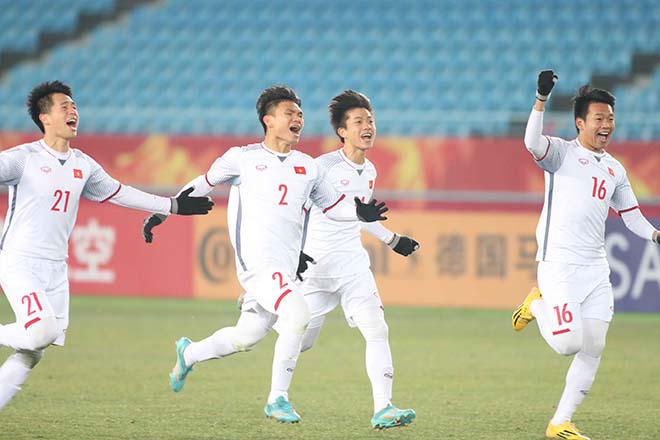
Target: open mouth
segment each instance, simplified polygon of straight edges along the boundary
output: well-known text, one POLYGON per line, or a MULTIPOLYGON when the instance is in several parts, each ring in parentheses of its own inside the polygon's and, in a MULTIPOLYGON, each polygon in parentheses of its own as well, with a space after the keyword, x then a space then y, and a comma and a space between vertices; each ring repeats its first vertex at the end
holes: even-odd
POLYGON ((597 136, 596 136, 599 141, 604 142, 608 140, 611 133, 610 132, 602 131, 601 132, 597 132, 597 136))
POLYGON ((289 128, 291 132, 297 135, 300 135, 302 128, 302 126, 298 125, 293 125, 289 128))
POLYGON ((73 129, 77 129, 78 121, 76 118, 71 118, 67 120, 66 123, 69 127, 73 129))
POLYGON ((371 141, 373 138, 373 133, 367 132, 362 134, 361 134, 360 138, 364 141, 371 141))

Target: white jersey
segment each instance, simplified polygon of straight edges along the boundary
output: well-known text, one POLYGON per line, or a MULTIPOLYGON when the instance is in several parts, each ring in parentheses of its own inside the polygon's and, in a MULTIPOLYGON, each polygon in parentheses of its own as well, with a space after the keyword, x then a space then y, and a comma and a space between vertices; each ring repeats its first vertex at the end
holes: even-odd
POLYGON ((335 214, 355 218, 355 204, 339 203, 345 198, 324 180, 322 171, 310 156, 294 150, 285 155, 271 151, 261 143, 240 147, 233 147, 215 161, 206 175, 206 183, 211 186, 223 183, 233 185, 228 206, 230 237, 234 247, 239 278, 245 273, 256 273, 265 269, 276 269, 285 271, 288 276, 295 276, 302 241, 303 219, 303 206, 309 198, 325 211, 332 210, 335 214))
POLYGON ((544 156, 537 160, 538 165, 545 171, 545 201, 536 232, 538 246, 537 261, 546 261, 585 265, 603 264, 607 262, 604 243, 605 231, 605 224, 610 207, 620 213, 636 208, 638 203, 629 183, 624 167, 608 153, 598 154, 583 147, 577 139, 570 141, 554 137, 548 137, 548 146, 544 156))
MULTIPOLYGON (((316 264, 310 264, 304 276, 312 278, 332 278, 355 274, 369 269, 370 265, 369 255, 362 245, 361 238, 361 222, 340 222, 330 219, 316 206, 312 206, 306 218, 306 231, 303 250, 306 254, 314 258, 316 264)), ((320 156, 315 161, 326 170, 326 179, 339 191, 345 194, 351 200, 358 196, 364 203, 370 201, 373 194, 377 173, 373 164, 367 158, 362 166, 351 162, 340 149, 320 156)))
POLYGON ((9 205, 0 242, 0 249, 31 257, 55 260, 63 260, 67 258, 68 240, 74 226, 81 196, 94 201, 105 201, 119 191, 120 183, 111 177, 91 158, 77 149, 71 149, 64 154, 50 148, 41 140, 31 143, 23 144, 0 153, 0 184, 9 186, 9 205))

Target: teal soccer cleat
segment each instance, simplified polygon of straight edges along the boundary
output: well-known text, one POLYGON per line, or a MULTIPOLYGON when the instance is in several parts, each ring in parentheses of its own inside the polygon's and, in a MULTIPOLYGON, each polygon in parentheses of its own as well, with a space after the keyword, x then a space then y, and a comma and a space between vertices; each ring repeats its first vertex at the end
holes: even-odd
POLYGON ((187 337, 181 337, 176 343, 176 352, 177 358, 176 363, 172 371, 169 375, 171 390, 178 393, 184 386, 186 377, 192 370, 192 366, 186 366, 183 353, 187 346, 193 342, 187 337))
POLYGON ((272 418, 282 423, 297 423, 301 421, 301 418, 288 401, 280 395, 273 404, 266 404, 264 408, 264 412, 267 417, 272 418))
POLYGON ((379 411, 372 417, 371 422, 373 428, 382 430, 395 427, 406 426, 410 424, 415 419, 416 415, 415 411, 412 409, 399 409, 390 404, 388 406, 379 411))

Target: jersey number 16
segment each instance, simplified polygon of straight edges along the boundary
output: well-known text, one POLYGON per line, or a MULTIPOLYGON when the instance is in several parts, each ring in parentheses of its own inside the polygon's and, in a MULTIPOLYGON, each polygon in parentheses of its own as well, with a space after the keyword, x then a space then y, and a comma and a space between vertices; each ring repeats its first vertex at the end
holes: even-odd
POLYGON ((600 180, 596 177, 592 177, 593 181, 592 197, 596 198, 596 197, 601 200, 605 200, 606 194, 605 180, 600 180))

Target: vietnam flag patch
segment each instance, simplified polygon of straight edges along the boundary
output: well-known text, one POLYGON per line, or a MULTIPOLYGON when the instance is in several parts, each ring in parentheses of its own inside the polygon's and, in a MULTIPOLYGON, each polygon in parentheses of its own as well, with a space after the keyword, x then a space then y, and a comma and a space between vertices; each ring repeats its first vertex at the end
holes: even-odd
POLYGON ((608 167, 609 174, 613 177, 615 177, 615 174, 612 168, 610 167, 608 167))
POLYGON ((374 180, 369 180, 369 189, 373 189, 374 184, 374 180))
POLYGON ((306 170, 304 166, 294 166, 294 170, 296 174, 299 174, 306 175, 306 170))
POLYGON ((82 170, 78 169, 74 169, 73 172, 73 174, 74 178, 81 179, 83 178, 83 175, 82 170))

